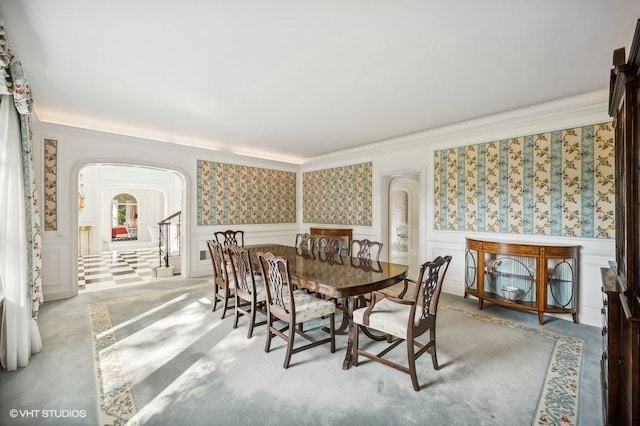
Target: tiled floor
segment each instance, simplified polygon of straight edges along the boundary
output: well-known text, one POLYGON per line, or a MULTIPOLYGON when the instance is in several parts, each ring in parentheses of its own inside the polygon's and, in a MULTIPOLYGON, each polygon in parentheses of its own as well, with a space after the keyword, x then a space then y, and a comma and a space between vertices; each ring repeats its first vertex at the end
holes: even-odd
POLYGON ((79 258, 78 281, 80 291, 94 291, 123 286, 140 284, 148 282, 153 278, 153 269, 159 265, 158 248, 137 249, 103 252, 99 254, 84 255, 79 258))

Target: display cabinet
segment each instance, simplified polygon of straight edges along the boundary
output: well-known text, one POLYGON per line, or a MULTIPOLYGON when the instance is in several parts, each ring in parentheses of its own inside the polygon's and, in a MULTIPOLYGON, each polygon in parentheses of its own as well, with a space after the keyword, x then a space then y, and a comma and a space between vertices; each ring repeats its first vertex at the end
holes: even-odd
POLYGON ((512 308, 537 312, 540 324, 544 324, 544 313, 572 314, 574 322, 578 322, 577 310, 578 300, 578 261, 579 245, 543 245, 530 243, 495 241, 466 238, 465 277, 465 297, 471 295, 478 298, 480 310, 485 301, 512 308))
POLYGON ((616 233, 615 259, 603 272, 602 281, 603 303, 602 313, 603 319, 603 349, 601 365, 604 425, 640 425, 640 208, 640 23, 639 19, 627 60, 624 47, 613 51, 613 68, 610 75, 609 115, 614 119, 616 160, 615 167, 616 207, 615 213, 616 233))

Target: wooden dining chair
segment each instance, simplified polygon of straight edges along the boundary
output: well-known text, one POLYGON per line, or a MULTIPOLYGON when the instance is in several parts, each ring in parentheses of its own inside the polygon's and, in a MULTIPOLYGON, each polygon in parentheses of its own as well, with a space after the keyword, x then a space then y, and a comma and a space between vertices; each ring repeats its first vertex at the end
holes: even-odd
MULTIPOLYGON (((380 272, 381 269, 379 260, 383 247, 383 243, 366 239, 354 239, 351 242, 350 254, 351 252, 350 262, 352 266, 361 269, 376 272, 380 272), (374 270, 377 266, 378 270, 374 270)), ((385 340, 388 336, 365 327, 362 332, 373 340, 385 340)), ((358 296, 356 306, 368 306, 370 294, 358 296)), ((342 323, 339 328, 341 331, 346 329, 347 316, 343 315, 342 323)), ((340 307, 344 305, 342 300, 337 301, 340 307)))
POLYGON ((244 248, 244 231, 240 230, 226 230, 224 231, 220 231, 214 232, 214 236, 217 242, 225 248, 227 248, 232 245, 237 245, 244 248))
POLYGON ((355 239, 351 241, 351 256, 361 259, 375 260, 379 260, 383 247, 383 243, 379 242, 371 241, 368 239, 363 239, 359 240, 355 239))
POLYGON ((212 311, 216 311, 218 302, 222 302, 222 313, 221 318, 224 319, 227 311, 236 308, 229 304, 230 299, 234 297, 235 287, 235 280, 233 277, 232 268, 225 255, 225 250, 221 243, 213 240, 207 240, 208 249, 211 257, 213 270, 214 295, 212 311))
POLYGON ((315 248, 316 244, 316 237, 308 233, 296 233, 295 247, 302 253, 313 252, 315 248))
POLYGON ((361 355, 410 375, 414 390, 419 392, 419 387, 416 371, 416 360, 427 351, 431 354, 433 369, 439 369, 436 351, 436 319, 438 303, 445 275, 451 260, 451 256, 444 256, 423 264, 420 268, 419 277, 417 281, 405 279, 406 284, 410 282, 416 285, 415 291, 409 292, 403 292, 402 297, 394 297, 384 293, 376 291, 372 292, 371 301, 369 306, 354 310, 353 315, 352 339, 353 343, 353 365, 358 367, 358 356, 361 355), (387 347, 376 355, 359 348, 359 331, 365 327, 376 330, 393 337, 388 340, 387 347), (403 342, 406 342, 407 348, 408 366, 399 364, 384 358, 386 354, 403 342), (415 339, 429 331, 429 341, 425 344, 415 339))
MULTIPOLYGON (((273 336, 278 336, 287 342, 287 350, 283 366, 285 369, 289 367, 292 354, 330 342, 330 351, 335 353, 335 303, 330 300, 326 300, 301 290, 295 290, 291 280, 288 260, 269 252, 265 253, 259 252, 257 255, 263 279, 266 294, 267 308, 267 337, 265 347, 265 352, 269 352, 273 336), (296 326, 307 321, 329 317, 329 337, 322 339, 318 339, 296 326), (296 333, 307 339, 310 343, 297 347, 294 344, 296 333), (275 324, 276 319, 287 324, 282 328, 277 328, 275 324)), ((316 332, 325 333, 319 327, 316 332)))
POLYGON ((232 244, 228 249, 228 254, 235 284, 235 306, 234 323, 233 328, 237 328, 240 315, 249 317, 249 324, 247 338, 251 338, 255 327, 266 324, 266 320, 256 323, 256 313, 259 312, 265 316, 267 315, 266 308, 266 301, 264 284, 261 275, 255 275, 250 258, 249 250, 232 244))
POLYGON ((319 253, 329 255, 340 255, 344 254, 347 248, 347 244, 345 239, 341 237, 331 236, 319 236, 316 240, 316 248, 319 253))

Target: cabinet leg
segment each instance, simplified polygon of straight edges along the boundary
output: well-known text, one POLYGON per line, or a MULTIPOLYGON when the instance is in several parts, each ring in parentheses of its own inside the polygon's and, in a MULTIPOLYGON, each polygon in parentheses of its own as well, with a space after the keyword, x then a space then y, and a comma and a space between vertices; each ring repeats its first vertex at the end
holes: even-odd
POLYGON ((538 312, 538 316, 539 322, 540 325, 544 325, 544 313, 542 312, 538 312))
POLYGON ((483 308, 483 299, 478 299, 478 305, 480 310, 484 309, 483 308))
POLYGON ((578 321, 578 319, 577 312, 573 312, 572 314, 573 322, 576 324, 580 323, 578 321))

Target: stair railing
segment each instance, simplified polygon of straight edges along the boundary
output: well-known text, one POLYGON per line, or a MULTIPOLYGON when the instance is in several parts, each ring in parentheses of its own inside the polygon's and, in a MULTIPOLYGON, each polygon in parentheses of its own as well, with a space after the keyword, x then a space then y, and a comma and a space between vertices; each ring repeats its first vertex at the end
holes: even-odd
POLYGON ((160 266, 169 267, 169 256, 179 256, 181 252, 181 211, 177 212, 158 222, 159 232, 159 262, 160 266))

